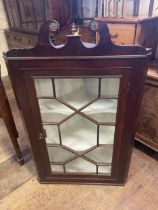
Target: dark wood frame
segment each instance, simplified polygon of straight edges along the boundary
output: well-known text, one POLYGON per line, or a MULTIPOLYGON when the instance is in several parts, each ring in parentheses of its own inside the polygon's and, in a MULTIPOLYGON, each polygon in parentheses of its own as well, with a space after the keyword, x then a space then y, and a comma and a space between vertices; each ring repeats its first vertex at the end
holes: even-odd
POLYGON ((90 23, 90 30, 99 32, 100 36, 100 41, 98 45, 89 45, 90 48, 85 47, 81 42, 80 35, 68 36, 66 45, 61 46, 58 49, 50 43, 49 37, 50 29, 50 25, 57 23, 54 21, 48 21, 42 25, 39 34, 38 43, 36 47, 31 49, 27 49, 11 50, 4 54, 10 77, 17 100, 23 114, 31 145, 33 154, 37 169, 40 183, 81 183, 110 184, 121 185, 125 183, 127 178, 131 155, 133 146, 134 132, 142 94, 145 77, 147 70, 147 57, 151 54, 142 47, 138 46, 120 46, 114 45, 111 41, 109 31, 106 23, 99 21, 94 21, 90 23), (117 75, 121 73, 124 78, 121 83, 121 90, 119 94, 120 99, 119 104, 117 120, 117 130, 115 138, 113 164, 112 176, 82 175, 70 175, 66 174, 62 175, 52 175, 48 166, 48 154, 46 153, 43 129, 41 127, 39 111, 35 93, 35 89, 33 86, 32 77, 36 76, 61 77, 80 77, 84 76, 91 77, 101 77, 105 75, 117 75))

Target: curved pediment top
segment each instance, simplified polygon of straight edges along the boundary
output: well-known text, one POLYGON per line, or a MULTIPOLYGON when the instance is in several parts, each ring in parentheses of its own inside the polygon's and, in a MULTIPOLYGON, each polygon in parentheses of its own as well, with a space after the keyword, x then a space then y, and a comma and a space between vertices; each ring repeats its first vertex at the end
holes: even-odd
MULTIPOLYGON (((55 48, 59 48, 57 47, 56 47, 51 44, 49 36, 50 32, 57 33, 60 29, 59 23, 57 21, 53 20, 49 20, 47 21, 41 25, 39 32, 38 39, 38 45, 46 45, 44 44, 50 45, 55 48)), ((89 22, 89 30, 93 32, 98 32, 99 36, 100 36, 100 40, 98 44, 99 45, 101 45, 105 43, 111 43, 111 40, 109 30, 107 25, 105 22, 97 20, 96 20, 89 22)), ((67 42, 63 47, 67 45, 69 45, 74 42, 75 44, 77 39, 78 41, 78 45, 82 46, 83 44, 80 38, 81 38, 81 36, 78 29, 75 30, 75 26, 76 25, 72 24, 72 28, 71 30, 72 32, 73 33, 67 36, 68 40, 67 42)), ((97 45, 96 46, 97 48, 97 45)))
POLYGON ((108 27, 106 23, 100 20, 95 20, 90 22, 89 26, 89 30, 93 33, 97 33, 98 37, 99 35, 99 40, 98 44, 87 43, 83 43, 81 40, 81 36, 79 33, 79 31, 75 31, 75 26, 72 26, 72 34, 67 36, 67 41, 65 44, 56 46, 53 45, 50 40, 50 32, 52 32, 56 34, 60 31, 60 27, 58 22, 54 20, 48 20, 41 25, 39 32, 37 45, 33 48, 27 49, 13 49, 4 54, 5 57, 25 57, 56 56, 56 57, 61 56, 109 56, 126 55, 124 56, 131 55, 144 55, 148 54, 148 53, 145 48, 144 48, 140 46, 122 46, 116 45, 112 43, 111 38, 108 27))

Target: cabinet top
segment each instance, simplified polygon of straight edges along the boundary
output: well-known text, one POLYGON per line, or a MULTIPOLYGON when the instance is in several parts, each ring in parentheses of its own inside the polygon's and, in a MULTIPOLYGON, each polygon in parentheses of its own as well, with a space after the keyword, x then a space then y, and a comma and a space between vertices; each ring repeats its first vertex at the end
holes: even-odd
POLYGON ((97 20, 91 21, 89 25, 89 29, 93 34, 96 33, 99 35, 99 44, 85 43, 81 42, 81 37, 79 33, 79 29, 76 30, 74 24, 72 27, 72 35, 67 35, 67 42, 62 45, 54 46, 50 38, 50 33, 56 34, 60 29, 58 22, 54 20, 49 20, 42 24, 39 32, 37 45, 33 48, 23 49, 13 49, 3 54, 6 60, 21 60, 56 59, 92 59, 96 58, 99 59, 122 58, 137 58, 146 57, 150 56, 151 52, 140 46, 122 46, 116 45, 112 43, 108 27, 105 21, 97 20))

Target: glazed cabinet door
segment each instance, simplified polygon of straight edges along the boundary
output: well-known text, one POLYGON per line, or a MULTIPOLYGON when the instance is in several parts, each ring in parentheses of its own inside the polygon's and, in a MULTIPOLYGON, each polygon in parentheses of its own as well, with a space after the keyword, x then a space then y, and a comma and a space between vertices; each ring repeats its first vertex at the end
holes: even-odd
POLYGON ((46 178, 52 180, 56 178, 67 178, 72 177, 77 179, 78 177, 85 179, 88 175, 91 179, 100 177, 109 179, 113 179, 117 177, 119 172, 119 153, 122 152, 119 147, 121 140, 124 127, 123 123, 125 115, 125 109, 127 101, 130 71, 127 69, 123 71, 115 71, 114 74, 109 74, 105 71, 103 71, 101 76, 99 70, 98 71, 97 75, 90 74, 78 76, 67 73, 64 73, 64 70, 60 70, 61 74, 49 72, 45 75, 36 72, 27 74, 25 76, 28 91, 29 99, 32 110, 34 123, 35 123, 37 139, 36 138, 37 144, 36 150, 39 150, 42 165, 40 170, 45 170, 46 178))

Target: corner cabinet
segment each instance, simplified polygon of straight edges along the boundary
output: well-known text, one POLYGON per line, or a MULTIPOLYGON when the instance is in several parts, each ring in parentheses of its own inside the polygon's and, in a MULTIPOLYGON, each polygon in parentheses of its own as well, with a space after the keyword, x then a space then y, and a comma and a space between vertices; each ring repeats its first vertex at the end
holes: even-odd
POLYGON ((23 115, 28 133, 40 183, 85 183, 108 184, 115 184, 120 185, 126 182, 131 155, 133 143, 134 132, 147 68, 147 58, 150 53, 140 46, 120 46, 114 45, 111 41, 108 28, 105 22, 99 21, 92 21, 89 26, 90 31, 100 33, 100 41, 98 45, 90 44, 81 42, 79 34, 72 29, 73 35, 67 36, 67 42, 65 45, 55 46, 50 42, 49 35, 50 31, 59 30, 59 24, 55 21, 47 21, 41 27, 39 34, 38 43, 36 47, 31 49, 14 49, 4 54, 16 98, 23 115))

